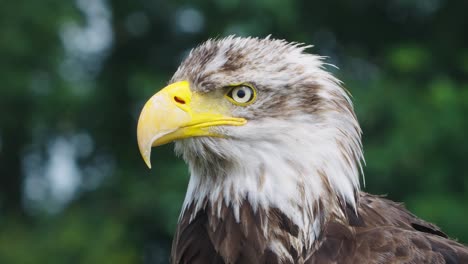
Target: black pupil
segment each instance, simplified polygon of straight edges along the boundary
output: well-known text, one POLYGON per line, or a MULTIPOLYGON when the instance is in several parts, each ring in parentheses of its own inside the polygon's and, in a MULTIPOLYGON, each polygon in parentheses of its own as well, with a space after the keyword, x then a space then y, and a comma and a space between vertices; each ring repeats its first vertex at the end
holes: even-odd
POLYGON ((246 92, 243 90, 241 89, 237 91, 237 97, 242 98, 244 98, 246 96, 246 92))

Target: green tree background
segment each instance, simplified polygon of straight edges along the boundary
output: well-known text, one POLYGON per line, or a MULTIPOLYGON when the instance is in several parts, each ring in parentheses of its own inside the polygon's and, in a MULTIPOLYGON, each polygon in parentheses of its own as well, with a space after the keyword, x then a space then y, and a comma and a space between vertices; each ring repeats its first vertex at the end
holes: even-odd
POLYGON ((165 84, 189 50, 206 39, 234 34, 245 36, 271 36, 316 45, 308 51, 326 56, 341 70, 329 69, 342 79, 354 97, 357 114, 364 131, 366 191, 386 195, 392 199, 404 202, 416 214, 439 225, 452 237, 468 243, 468 136, 468 36, 467 1, 422 0, 348 1, 213 0, 209 1, 119 0, 37 1, 2 1, 0 5, 0 263, 167 263, 169 248, 188 180, 187 167, 172 154, 172 146, 168 145, 154 150, 153 170, 147 170, 138 152, 135 133, 138 114, 145 100, 165 84))

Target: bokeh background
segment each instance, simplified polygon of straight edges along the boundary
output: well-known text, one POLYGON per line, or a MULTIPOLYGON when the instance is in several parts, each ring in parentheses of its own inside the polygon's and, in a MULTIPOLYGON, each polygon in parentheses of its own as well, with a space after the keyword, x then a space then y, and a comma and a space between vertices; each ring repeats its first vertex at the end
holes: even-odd
POLYGON ((357 114, 364 131, 366 191, 386 195, 392 199, 404 202, 416 214, 439 225, 452 237, 468 243, 468 36, 467 1, 422 0, 298 1, 264 0, 250 1, 232 0, 190 1, 146 0, 53 0, 31 1, 1 1, 0 8, 0 263, 167 263, 169 249, 188 179, 187 167, 172 153, 172 144, 154 150, 153 171, 146 168, 138 152, 135 133, 138 114, 144 102, 165 84, 189 50, 206 39, 234 34, 242 36, 271 36, 316 45, 308 51, 327 56, 339 69, 329 68, 341 79, 354 96, 357 114))

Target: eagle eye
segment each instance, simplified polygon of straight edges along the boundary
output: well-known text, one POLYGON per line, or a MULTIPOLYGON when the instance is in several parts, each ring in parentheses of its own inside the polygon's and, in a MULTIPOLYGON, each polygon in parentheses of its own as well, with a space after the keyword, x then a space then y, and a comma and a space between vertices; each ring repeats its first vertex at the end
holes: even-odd
POLYGON ((256 98, 256 93, 255 89, 251 86, 247 84, 240 84, 242 85, 238 85, 231 87, 231 89, 227 92, 226 97, 233 103, 237 105, 245 106, 253 102, 256 98))

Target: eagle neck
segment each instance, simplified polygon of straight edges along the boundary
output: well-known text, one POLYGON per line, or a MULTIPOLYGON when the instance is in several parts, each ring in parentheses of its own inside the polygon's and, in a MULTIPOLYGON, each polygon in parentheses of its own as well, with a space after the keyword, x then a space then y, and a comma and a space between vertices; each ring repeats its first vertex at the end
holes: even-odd
POLYGON ((343 205, 356 209, 359 184, 360 160, 362 156, 360 141, 360 130, 352 123, 337 121, 342 116, 333 113, 328 115, 329 120, 316 120, 309 117, 299 117, 293 119, 258 122, 253 126, 237 127, 236 132, 244 137, 237 139, 235 135, 230 138, 192 138, 176 143, 176 151, 182 155, 189 166, 190 179, 180 219, 194 220, 200 212, 209 212, 211 219, 223 219, 223 212, 231 211, 236 223, 243 223, 243 205, 248 204, 254 215, 264 215, 266 220, 261 223, 263 233, 275 252, 288 252, 285 247, 290 244, 304 245, 308 249, 312 248, 323 227, 324 222, 331 217, 344 218, 343 205), (280 214, 300 231, 295 235, 287 235, 288 243, 277 242, 276 237, 267 237, 272 234, 281 233, 281 226, 270 221, 271 216, 280 214), (261 128, 262 134, 256 133, 261 128))
POLYGON ((306 245, 306 250, 312 248, 320 233, 325 222, 332 216, 343 216, 342 205, 343 200, 330 183, 328 174, 334 171, 327 171, 327 167, 317 168, 305 159, 296 159, 286 158, 282 155, 273 155, 267 151, 257 149, 249 152, 244 152, 242 162, 212 158, 208 164, 206 159, 192 159, 189 163, 191 175, 181 217, 189 217, 190 221, 196 218, 199 212, 207 212, 216 219, 225 219, 227 212, 231 212, 237 223, 245 222, 245 205, 250 209, 255 216, 262 216, 260 226, 261 232, 269 243, 269 247, 278 254, 289 251, 285 248, 288 244, 301 245, 306 245))

